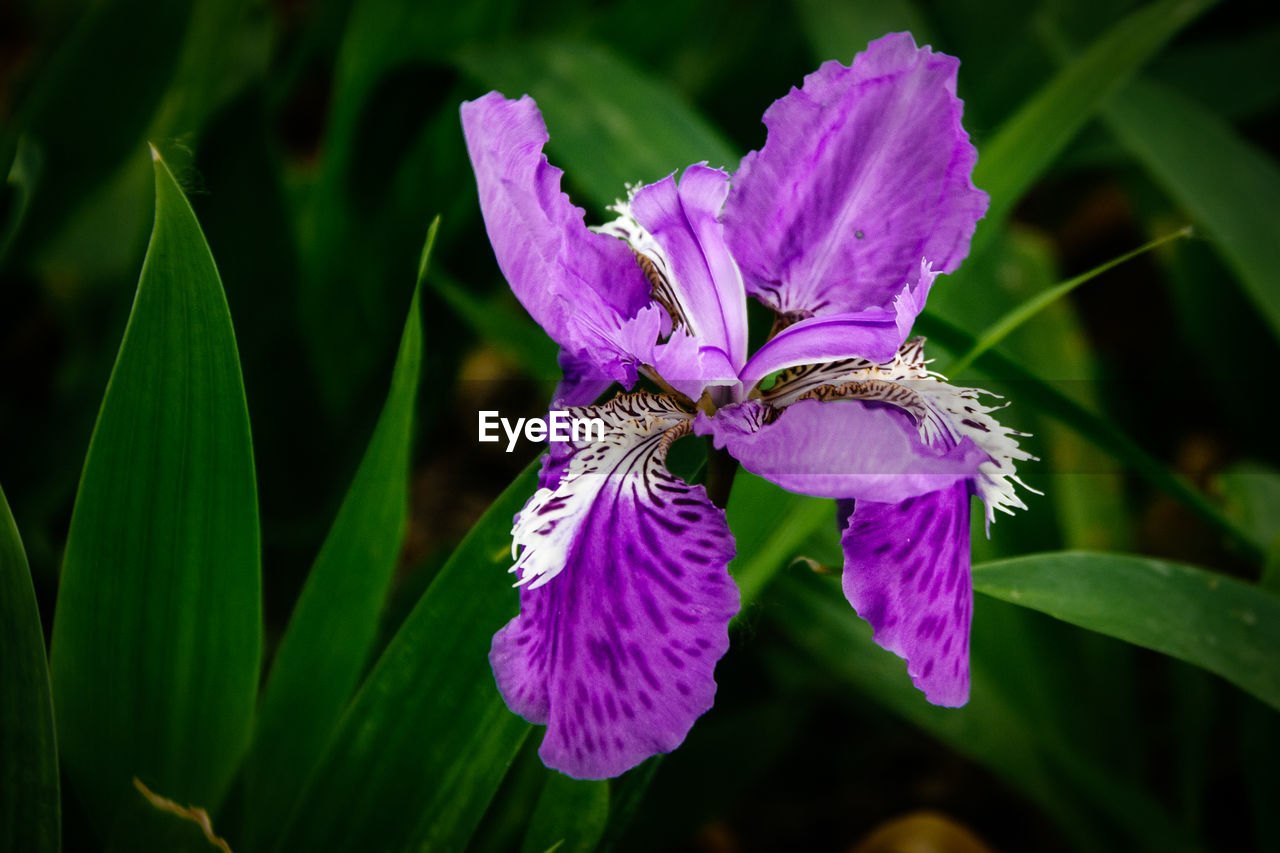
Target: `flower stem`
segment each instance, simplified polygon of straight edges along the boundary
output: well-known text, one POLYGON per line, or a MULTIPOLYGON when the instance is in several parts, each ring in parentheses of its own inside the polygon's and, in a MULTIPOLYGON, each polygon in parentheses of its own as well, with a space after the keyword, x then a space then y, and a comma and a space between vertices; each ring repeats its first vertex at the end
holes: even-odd
MULTIPOLYGON (((717 450, 708 446, 706 488, 708 496, 713 503, 722 509, 726 507, 735 475, 738 469, 738 461, 725 450, 717 450)), ((712 444, 711 439, 707 438, 708 445, 712 444)))

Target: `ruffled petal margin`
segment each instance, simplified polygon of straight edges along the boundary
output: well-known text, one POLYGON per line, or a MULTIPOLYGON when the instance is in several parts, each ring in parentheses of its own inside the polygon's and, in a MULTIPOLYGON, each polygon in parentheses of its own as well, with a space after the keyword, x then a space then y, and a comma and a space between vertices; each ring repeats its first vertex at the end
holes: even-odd
POLYGON ((728 649, 728 623, 739 607, 739 594, 726 569, 735 549, 723 511, 712 504, 701 486, 691 486, 665 470, 665 453, 671 441, 687 430, 688 416, 664 398, 633 393, 601 406, 570 410, 574 417, 599 418, 606 423, 605 440, 555 445, 543 471, 543 485, 518 516, 513 534, 522 551, 516 567, 521 585, 521 613, 494 636, 490 659, 498 685, 510 708, 532 723, 548 725, 539 753, 546 764, 576 778, 606 778, 620 774, 648 757, 679 746, 696 719, 711 707, 715 693, 714 666, 728 649))
POLYGON ((693 426, 698 435, 711 435, 717 449, 727 449, 746 469, 790 491, 822 497, 847 498, 891 503, 946 488, 975 476, 986 456, 969 438, 947 447, 926 444, 910 414, 875 401, 801 399, 780 413, 756 399, 723 408, 710 417, 700 413, 693 426))
POLYGON ((603 374, 630 387, 636 379, 636 364, 651 361, 651 349, 661 324, 661 313, 650 305, 650 286, 627 246, 615 238, 587 230, 583 212, 560 190, 561 170, 550 166, 542 150, 549 137, 541 115, 531 97, 510 101, 495 91, 461 106, 462 125, 475 175, 486 229, 501 270, 519 301, 539 324, 577 361, 593 364, 603 374))
POLYGON ((900 32, 875 41, 848 66, 827 62, 767 110, 763 119, 769 131, 765 147, 746 156, 732 179, 734 188, 723 213, 730 248, 740 264, 748 292, 783 315, 807 316, 887 307, 906 285, 917 286, 922 258, 931 261, 938 272, 952 272, 966 255, 976 223, 987 210, 988 196, 973 186, 971 176, 977 154, 961 124, 962 103, 956 96, 957 59, 916 46, 910 34, 900 32))

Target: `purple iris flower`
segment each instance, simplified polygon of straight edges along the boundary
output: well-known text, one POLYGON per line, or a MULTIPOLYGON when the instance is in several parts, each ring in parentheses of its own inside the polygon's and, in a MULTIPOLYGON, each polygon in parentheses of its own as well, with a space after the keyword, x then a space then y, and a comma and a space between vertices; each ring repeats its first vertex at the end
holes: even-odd
POLYGON ((731 175, 701 163, 631 192, 612 222, 589 230, 542 152, 548 133, 533 99, 508 100, 495 91, 462 106, 462 120, 486 226, 501 270, 521 303, 563 349, 556 405, 607 423, 605 441, 551 443, 536 492, 516 518, 512 536, 522 612, 494 636, 490 658, 499 688, 511 710, 547 729, 539 754, 547 765, 579 778, 607 778, 678 745, 715 696, 714 666, 728 648, 728 624, 739 608, 739 594, 726 569, 735 548, 722 508, 664 466, 670 444, 687 433, 708 436, 747 469, 789 490, 846 501, 844 592, 882 646, 905 658, 913 681, 935 705, 959 706, 968 698, 970 498, 977 494, 993 512, 1023 506, 1014 492, 1014 461, 1029 458, 972 389, 955 388, 927 369, 922 340, 907 337, 936 276, 957 268, 989 200, 970 180, 977 154, 961 124, 962 104, 955 94, 957 59, 917 47, 908 33, 878 39, 848 67, 829 61, 764 113, 768 141, 731 175), (770 307, 778 318, 768 342, 748 354, 747 295, 770 307), (588 405, 615 382, 630 390, 643 375, 664 393, 630 392, 599 406, 588 405))

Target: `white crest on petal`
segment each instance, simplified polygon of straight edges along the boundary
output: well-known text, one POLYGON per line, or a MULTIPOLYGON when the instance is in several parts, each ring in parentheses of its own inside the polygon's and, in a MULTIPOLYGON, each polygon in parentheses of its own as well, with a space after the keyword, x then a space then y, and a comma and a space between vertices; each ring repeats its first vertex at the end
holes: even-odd
POLYGON ((653 299, 667 311, 673 327, 684 326, 690 335, 697 337, 699 333, 682 297, 683 291, 673 272, 665 251, 651 233, 638 222, 631 211, 630 201, 641 188, 642 184, 627 184, 628 201, 618 200, 607 209, 618 214, 617 218, 601 226, 593 226, 590 230, 624 240, 636 255, 639 264, 651 284, 653 299))
POLYGON ((916 421, 922 440, 933 446, 953 446, 968 437, 989 457, 980 466, 974 484, 977 495, 985 502, 987 522, 994 520, 996 510, 1008 513, 1026 507, 1014 488, 1015 484, 1036 493, 1017 477, 1015 463, 1036 458, 1018 445, 1017 438, 1027 435, 999 424, 991 414, 1005 405, 988 406, 980 401, 981 395, 999 397, 981 389, 952 386, 943 376, 929 370, 923 353, 924 338, 917 337, 906 342, 890 363, 876 364, 859 358, 818 365, 808 365, 786 371, 762 398, 779 409, 801 399, 864 399, 890 404, 908 413, 916 421))
POLYGON ((666 450, 675 439, 687 432, 692 418, 671 399, 644 393, 622 395, 601 406, 569 408, 569 418, 598 418, 605 423, 604 440, 586 440, 573 446, 566 470, 554 488, 540 487, 514 519, 512 552, 516 562, 509 570, 518 574, 517 584, 536 588, 550 581, 565 567, 578 534, 593 506, 609 489, 620 490, 625 473, 638 465, 643 466, 646 485, 676 479, 664 469, 666 450))

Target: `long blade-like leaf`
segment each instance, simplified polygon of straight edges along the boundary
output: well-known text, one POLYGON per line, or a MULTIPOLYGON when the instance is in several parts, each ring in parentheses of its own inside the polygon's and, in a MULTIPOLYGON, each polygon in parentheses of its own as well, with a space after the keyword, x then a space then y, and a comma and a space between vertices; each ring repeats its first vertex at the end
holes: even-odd
MULTIPOLYGON (((311 571, 280 646, 266 686, 253 749, 246 772, 248 834, 256 847, 269 847, 322 751, 355 687, 376 636, 379 617, 397 559, 407 518, 413 416, 423 350, 418 290, 414 290, 384 408, 350 488, 311 571)), ((438 228, 438 219, 430 229, 424 254, 430 251, 438 228)))
POLYGON ((1209 240, 1239 277, 1246 293, 1278 336, 1280 332, 1280 211, 1280 166, 1238 135, 1227 123, 1204 107, 1165 87, 1139 80, 1110 100, 1104 112, 1107 124, 1153 176, 1203 227, 1209 240))
POLYGON ((60 849, 60 809, 58 769, 48 669, 37 603, 23 546, 4 493, 0 490, 0 649, 0 773, 0 849, 38 853, 60 849))
POLYGON ((814 533, 825 523, 835 527, 836 514, 833 501, 788 492, 746 471, 738 471, 727 507, 727 514, 735 537, 736 555, 729 569, 741 593, 742 607, 739 618, 779 571, 788 565, 814 533), (776 520, 767 524, 760 523, 765 518, 776 520))
POLYGON ((545 853, 553 849, 559 853, 591 853, 600 841, 606 827, 609 815, 609 782, 605 780, 576 780, 551 771, 545 783, 521 846, 521 853, 545 853))
POLYGON ((1126 555, 1083 552, 1055 552, 981 564, 973 569, 975 591, 1038 610, 1067 622, 1155 650, 1215 672, 1273 706, 1280 709, 1280 596, 1216 573, 1176 563, 1126 555))
POLYGON ((976 254, 995 233, 1011 209, 1097 110, 1104 100, 1124 84, 1181 29, 1210 6, 1215 0, 1163 0, 1145 6, 1122 19, 1062 70, 980 147, 980 156, 973 176, 974 184, 990 193, 991 203, 987 215, 976 232, 972 251, 976 254))
POLYGON ((852 611, 833 579, 788 572, 772 588, 769 615, 806 657, 817 663, 833 685, 849 685, 925 731, 995 771, 1058 820, 1080 849, 1105 849, 1102 836, 1115 834, 1117 826, 1107 826, 1099 819, 1104 812, 1129 836, 1123 849, 1163 850, 1195 850, 1195 844, 1145 792, 1116 778, 1043 719, 1023 688, 1002 669, 1001 661, 1010 656, 1010 639, 1003 629, 1018 626, 1016 608, 986 600, 975 601, 971 656, 972 694, 966 707, 954 709, 929 705, 909 681, 903 660, 873 644, 871 627, 852 611))
POLYGON ((352 703, 283 832, 278 851, 334 849, 342 850, 463 849, 531 727, 507 709, 493 681, 487 657, 492 634, 515 612, 516 596, 506 569, 510 562, 510 521, 536 488, 537 463, 531 464, 498 499, 459 546, 391 642, 352 703))
POLYGON ((183 803, 213 807, 222 795, 247 744, 259 673, 261 642, 260 556, 256 490, 249 424, 231 320, 215 264, 193 212, 170 171, 155 154, 156 217, 133 308, 94 431, 72 517, 54 623, 52 670, 60 752, 83 801, 109 834, 125 803, 136 800, 132 777, 183 803))
MULTIPOLYGON (((1258 542, 1251 532, 1232 519, 1184 478, 1150 454, 1128 435, 1107 420, 1089 411, 1011 359, 996 351, 986 351, 974 363, 1004 381, 1018 384, 1019 403, 1032 405, 1076 430, 1079 434, 1106 452, 1130 465, 1141 476, 1182 503, 1215 529, 1227 536, 1252 556, 1260 558, 1265 551, 1267 543, 1258 542)), ((917 320, 916 330, 936 339, 951 350, 963 352, 976 346, 976 339, 965 331, 927 311, 917 320)))

